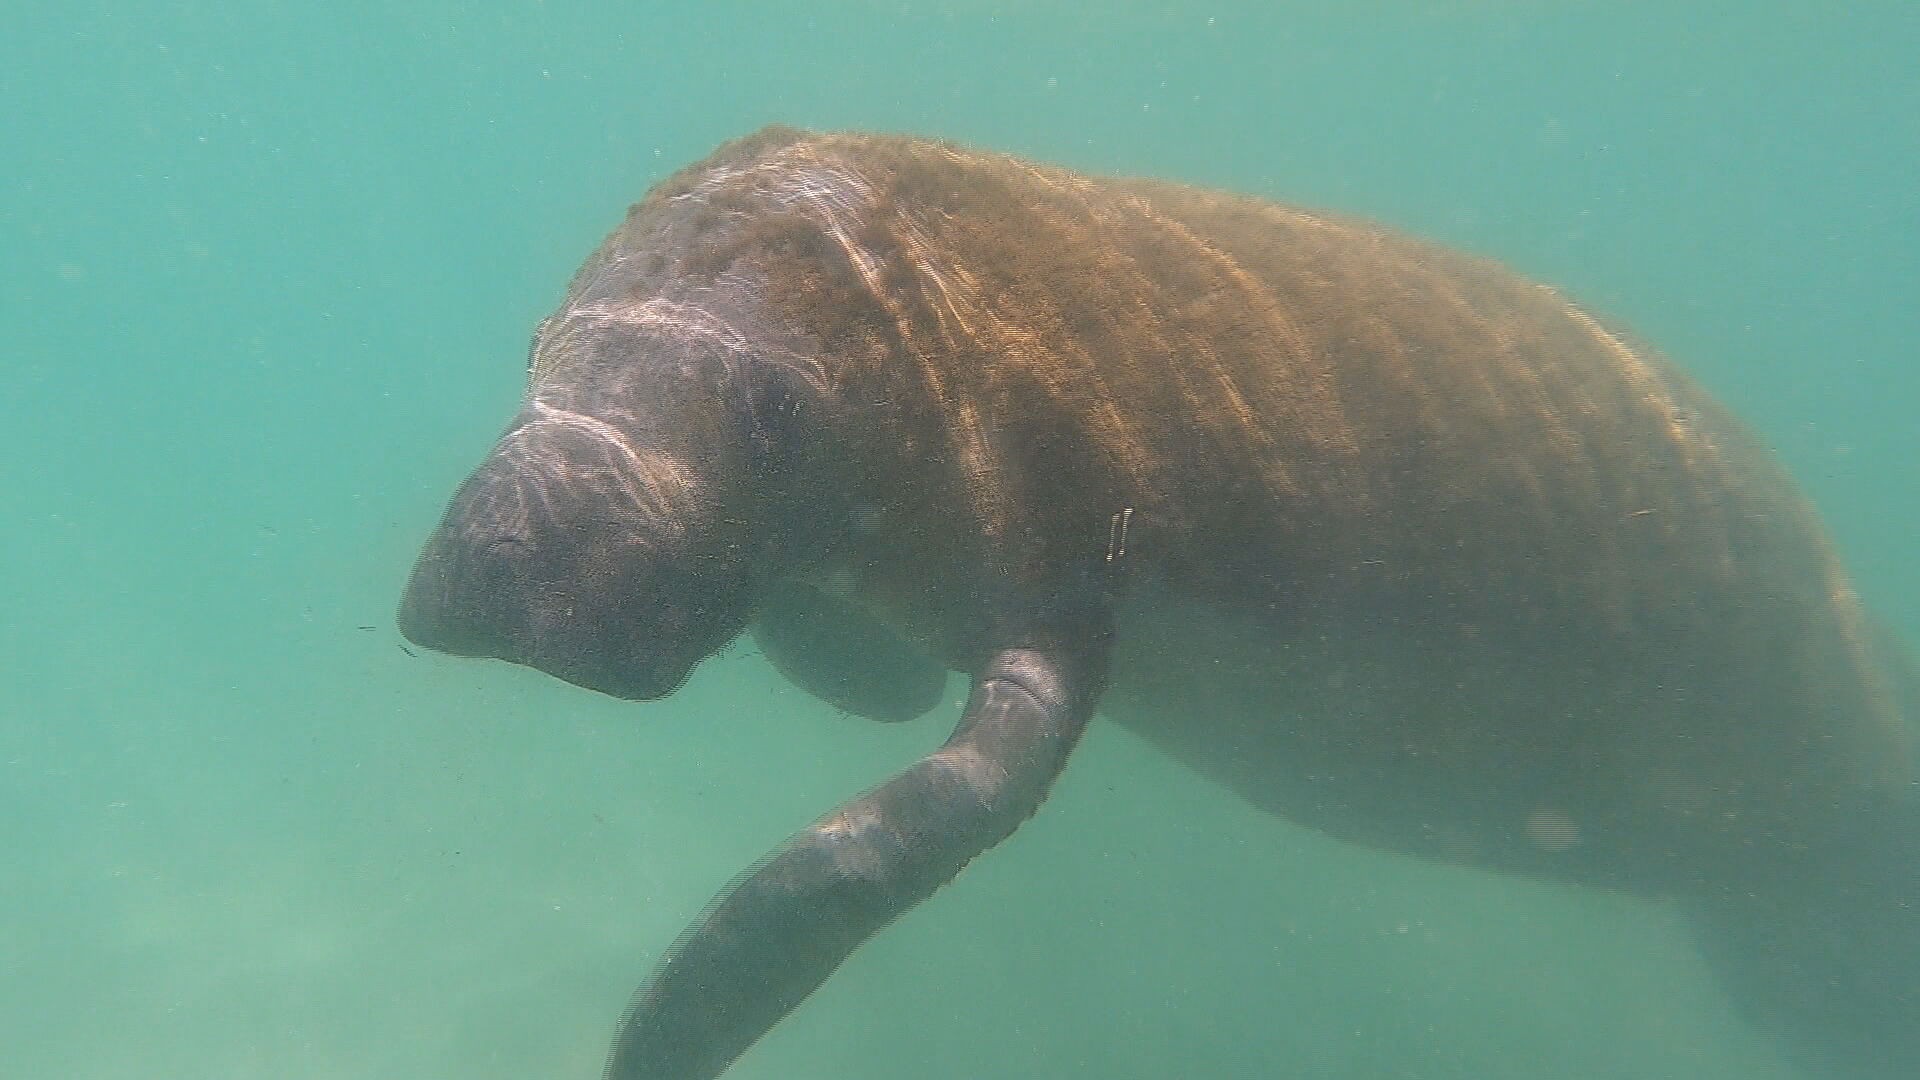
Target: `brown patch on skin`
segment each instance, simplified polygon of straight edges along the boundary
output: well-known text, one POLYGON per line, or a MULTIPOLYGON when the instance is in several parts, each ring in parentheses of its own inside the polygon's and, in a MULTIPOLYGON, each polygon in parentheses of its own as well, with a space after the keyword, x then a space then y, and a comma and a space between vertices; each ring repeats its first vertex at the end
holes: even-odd
MULTIPOLYGON (((886 507, 893 525, 872 539, 863 600, 955 664, 977 657, 983 566, 1020 588, 1103 553, 1114 513, 1133 508, 1129 562, 1180 594, 1280 626, 1312 625, 1316 611, 1369 612, 1390 625, 1578 670, 1589 698, 1618 703, 1617 729, 1584 733, 1586 761, 1615 760, 1615 773, 1703 775, 1713 797, 1674 814, 1791 812, 1824 794, 1904 780, 1907 759, 1899 720, 1868 652, 1858 603, 1812 512, 1762 446, 1665 360, 1628 344, 1559 294, 1496 265, 1352 220, 1154 181, 1097 179, 933 141, 771 129, 731 144, 650 192, 596 260, 631 245, 666 208, 696 200, 706 216, 662 271, 704 277, 749 272, 786 320, 816 344, 856 498, 886 507)), ((1461 719, 1511 734, 1528 717, 1496 714, 1461 719)))

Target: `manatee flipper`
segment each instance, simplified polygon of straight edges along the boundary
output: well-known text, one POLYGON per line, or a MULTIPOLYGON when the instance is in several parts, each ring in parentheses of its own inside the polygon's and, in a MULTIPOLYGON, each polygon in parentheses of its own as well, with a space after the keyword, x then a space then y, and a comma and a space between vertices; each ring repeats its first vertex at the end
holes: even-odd
POLYGON ((1832 840, 1747 885, 1731 885, 1687 903, 1688 923, 1705 958, 1738 1008, 1809 1075, 1844 1080, 1907 1080, 1920 1075, 1920 800, 1909 795, 1859 808, 1832 840))
POLYGON ((849 713, 872 720, 893 722, 914 719, 938 705, 946 686, 947 671, 878 620, 853 605, 801 582, 783 582, 773 587, 761 605, 751 631, 762 653, 787 679, 809 693, 849 713))
POLYGON ((711 1080, 814 990, 862 942, 951 879, 969 861, 1007 836, 1037 809, 1086 726, 1105 678, 1106 644, 1103 634, 1095 644, 1009 648, 999 652, 979 673, 959 725, 941 748, 879 786, 850 801, 787 841, 719 896, 668 950, 619 1023, 604 1080, 711 1080))

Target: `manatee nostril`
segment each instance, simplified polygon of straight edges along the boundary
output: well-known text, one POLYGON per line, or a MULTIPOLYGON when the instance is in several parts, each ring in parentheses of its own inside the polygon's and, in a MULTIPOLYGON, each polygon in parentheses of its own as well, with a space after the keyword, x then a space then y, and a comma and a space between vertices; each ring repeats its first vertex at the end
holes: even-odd
POLYGON ((470 656, 507 656, 523 632, 524 613, 519 610, 518 598, 523 593, 529 554, 535 549, 531 537, 520 531, 479 531, 444 528, 429 542, 407 585, 397 617, 402 634, 417 645, 450 654, 470 656))
POLYGON ((534 552, 534 544, 532 538, 524 532, 503 532, 490 537, 482 542, 481 549, 487 556, 498 559, 518 559, 527 557, 534 552))

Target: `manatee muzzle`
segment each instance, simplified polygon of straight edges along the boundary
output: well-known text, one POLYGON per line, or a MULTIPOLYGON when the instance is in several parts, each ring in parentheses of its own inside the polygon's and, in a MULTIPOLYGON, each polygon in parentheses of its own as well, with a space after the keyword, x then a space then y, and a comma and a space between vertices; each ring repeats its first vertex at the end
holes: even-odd
POLYGON ((547 469, 530 469, 523 453, 495 453, 462 485, 416 563, 397 616, 403 636, 423 647, 455 655, 497 658, 533 667, 580 686, 626 699, 663 697, 682 683, 699 656, 686 657, 677 601, 661 592, 652 562, 657 552, 630 500, 622 506, 597 499, 598 492, 563 480, 547 469))

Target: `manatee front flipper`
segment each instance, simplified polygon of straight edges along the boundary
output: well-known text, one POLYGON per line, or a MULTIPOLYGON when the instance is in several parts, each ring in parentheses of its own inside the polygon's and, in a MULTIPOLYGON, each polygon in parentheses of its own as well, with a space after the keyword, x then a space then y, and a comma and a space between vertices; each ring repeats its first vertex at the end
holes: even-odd
POLYGON ((790 681, 807 692, 847 712, 877 721, 905 721, 922 715, 938 703, 946 687, 946 670, 905 641, 893 630, 855 606, 802 583, 788 581, 774 586, 760 607, 751 631, 763 655, 790 681))
POLYGON ((790 840, 716 899, 704 916, 681 935, 637 994, 617 1030, 604 1080, 711 1080, 823 982, 859 944, 951 879, 971 859, 1003 839, 1036 810, 1084 729, 1105 679, 1107 635, 1082 633, 1079 641, 1004 649, 978 674, 961 722, 944 745, 895 777, 838 808, 790 840))

